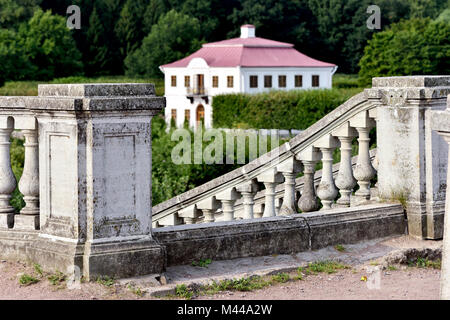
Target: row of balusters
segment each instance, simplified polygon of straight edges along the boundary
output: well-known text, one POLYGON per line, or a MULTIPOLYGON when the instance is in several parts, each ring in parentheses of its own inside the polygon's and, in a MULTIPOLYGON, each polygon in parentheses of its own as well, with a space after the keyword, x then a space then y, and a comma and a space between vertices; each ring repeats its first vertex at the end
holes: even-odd
POLYGON ((290 215, 300 212, 310 212, 319 210, 326 210, 337 207, 347 207, 367 203, 371 195, 370 189, 371 181, 376 176, 376 159, 373 165, 370 158, 370 131, 375 125, 374 115, 365 111, 314 143, 308 148, 276 166, 248 181, 188 206, 178 211, 175 219, 168 223, 162 219, 156 222, 156 226, 161 226, 173 224, 188 224, 213 222, 217 220, 228 221, 236 219, 249 219, 261 217, 270 217, 278 215, 290 215), (341 159, 337 176, 333 177, 333 153, 336 148, 340 149, 341 159), (264 204, 255 204, 254 197, 259 190, 257 181, 264 185, 264 204), (352 166, 352 141, 358 136, 358 155, 355 167, 352 166), (322 164, 322 179, 316 188, 314 181, 316 165, 320 160, 322 164), (303 188, 299 198, 296 188, 296 177, 303 171, 303 188), (279 184, 283 184, 284 192, 282 199, 276 198, 275 188, 279 184), (242 212, 239 213, 239 217, 235 216, 235 208, 236 200, 242 198, 242 212), (359 187, 352 197, 354 188, 359 187), (320 209, 319 198, 322 206, 320 209))
MULTIPOLYGON (((37 130, 20 130, 25 139, 24 147, 25 151, 24 168, 18 184, 12 169, 10 153, 11 137, 11 133, 14 131, 13 126, 9 125, 0 129, 0 215, 4 217, 0 223, 0 228, 10 228, 15 225, 14 221, 20 216, 35 217, 35 219, 27 219, 34 222, 29 225, 30 230, 39 228, 38 222, 39 214, 39 166, 38 135, 37 130), (16 215, 16 209, 10 203, 14 191, 17 186, 22 195, 26 205, 20 210, 20 215, 16 215)), ((19 226, 24 227, 22 223, 19 226)))

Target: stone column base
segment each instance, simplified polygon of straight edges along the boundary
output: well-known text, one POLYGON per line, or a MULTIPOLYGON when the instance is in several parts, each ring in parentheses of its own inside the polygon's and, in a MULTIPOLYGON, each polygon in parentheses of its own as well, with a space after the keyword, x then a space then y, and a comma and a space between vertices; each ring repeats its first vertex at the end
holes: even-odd
POLYGON ((19 214, 14 216, 14 229, 19 230, 39 230, 40 226, 40 220, 39 215, 27 215, 19 214))
POLYGON ((14 213, 0 213, 0 228, 9 229, 7 228, 12 228, 14 223, 14 213))
POLYGON ((88 279, 95 279, 101 276, 107 276, 117 278, 122 278, 161 273, 164 271, 166 264, 166 253, 165 248, 154 240, 150 239, 121 242, 114 242, 99 244, 91 244, 87 243, 85 246, 85 254, 83 260, 83 275, 88 279))
POLYGON ((67 274, 73 272, 75 266, 78 268, 80 275, 84 276, 86 280, 94 280, 99 277, 106 276, 113 278, 122 278, 138 276, 149 274, 154 274, 163 272, 166 264, 165 257, 165 248, 153 240, 141 240, 93 244, 92 243, 80 244, 65 242, 40 237, 37 241, 31 245, 29 252, 31 260, 40 264, 45 270, 57 270, 67 274))
POLYGON ((423 239, 437 240, 443 238, 443 231, 445 207, 442 202, 437 202, 430 204, 408 202, 406 212, 407 212, 408 228, 409 235, 423 239))

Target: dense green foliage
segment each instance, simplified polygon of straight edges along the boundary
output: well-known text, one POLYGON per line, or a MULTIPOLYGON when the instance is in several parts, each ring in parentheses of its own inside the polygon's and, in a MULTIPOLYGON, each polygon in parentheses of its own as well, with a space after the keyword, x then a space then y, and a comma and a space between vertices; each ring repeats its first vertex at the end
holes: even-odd
POLYGON ((44 12, 40 9, 36 9, 33 16, 27 23, 22 23, 17 31, 10 29, 0 29, 0 68, 0 82, 6 80, 34 79, 45 80, 70 75, 76 75, 82 72, 83 68, 81 61, 81 54, 78 50, 70 32, 67 28, 65 19, 59 16, 52 15, 50 11, 44 12))
POLYGON ((370 83, 371 78, 377 76, 415 75, 424 74, 450 74, 450 23, 444 21, 438 22, 427 19, 413 19, 394 24, 387 30, 376 34, 368 43, 363 57, 360 62, 361 69, 359 73, 361 80, 365 83, 370 83))
POLYGON ((182 59, 186 54, 194 52, 200 48, 200 43, 198 39, 202 33, 198 19, 171 10, 159 20, 157 24, 153 26, 149 35, 144 39, 141 47, 126 58, 125 63, 127 70, 127 75, 134 76, 138 75, 152 77, 158 77, 161 73, 158 67, 167 62, 182 59))
POLYGON ((303 90, 287 91, 275 91, 253 95, 247 94, 231 94, 215 96, 213 100, 213 122, 215 127, 230 128, 259 128, 282 129, 305 129, 321 118, 354 95, 363 90, 358 88, 344 90, 344 89, 303 90))
MULTIPOLYGON (((76 47, 81 53, 81 60, 76 57, 75 49, 70 49, 65 41, 48 40, 54 43, 53 49, 60 59, 67 60, 64 67, 54 68, 67 75, 78 72, 82 61, 83 75, 90 76, 127 74, 133 76, 160 77, 164 76, 158 69, 159 65, 171 62, 192 52, 202 41, 211 42, 238 36, 240 24, 253 23, 257 28, 257 36, 293 43, 298 50, 312 57, 337 64, 341 73, 357 73, 359 69, 358 63, 363 54, 367 41, 381 31, 367 29, 366 21, 370 15, 365 11, 369 5, 376 4, 381 8, 382 31, 387 30, 391 24, 404 20, 427 17, 441 21, 448 21, 449 0, 256 0, 42 0, 0 0, 0 59, 10 65, 1 69, 2 79, 36 79, 49 76, 54 70, 36 73, 36 63, 39 70, 48 70, 55 60, 47 54, 49 46, 40 35, 34 42, 43 46, 38 55, 44 59, 34 59, 35 53, 25 51, 17 38, 22 25, 27 24, 39 8, 52 11, 54 16, 59 15, 63 19, 68 16, 66 12, 68 5, 78 5, 81 9, 81 29, 66 32, 75 40, 76 47), (16 75, 9 71, 3 74, 4 69, 15 70, 20 70, 16 75), (67 68, 69 60, 75 61, 67 68)), ((47 19, 28 36, 40 34, 42 30, 47 39, 51 33, 59 33, 52 29, 46 32, 44 26, 51 20, 47 19)))

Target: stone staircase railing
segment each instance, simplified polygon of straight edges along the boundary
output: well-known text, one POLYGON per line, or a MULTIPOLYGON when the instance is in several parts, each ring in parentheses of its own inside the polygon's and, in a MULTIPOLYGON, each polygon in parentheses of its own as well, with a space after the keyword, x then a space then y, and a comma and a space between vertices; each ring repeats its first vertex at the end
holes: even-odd
POLYGON ((153 208, 153 226, 155 227, 202 222, 229 221, 236 219, 236 201, 242 197, 243 213, 238 215, 243 219, 248 219, 297 213, 299 209, 303 212, 319 210, 318 198, 322 202, 322 210, 331 209, 332 206, 349 207, 353 188, 358 184, 360 189, 355 193, 355 201, 351 205, 365 203, 370 199, 370 183, 376 173, 370 160, 369 145, 369 132, 376 124, 378 101, 370 99, 367 90, 350 99, 313 125, 286 143, 244 166, 158 205, 153 208), (341 156, 340 169, 335 180, 333 176, 333 153, 336 148, 340 148, 341 156), (352 168, 351 156, 352 142, 355 137, 359 137, 358 160, 354 170, 352 168), (304 185, 300 198, 296 202, 296 177, 302 171, 304 175, 303 180, 304 185), (323 167, 320 182, 316 190, 314 183, 315 166, 321 160, 323 167), (255 203, 255 196, 259 190, 257 181, 264 184, 264 204, 255 203), (282 183, 284 192, 282 204, 277 198, 276 187, 282 183), (333 204, 339 193, 339 199, 333 204))

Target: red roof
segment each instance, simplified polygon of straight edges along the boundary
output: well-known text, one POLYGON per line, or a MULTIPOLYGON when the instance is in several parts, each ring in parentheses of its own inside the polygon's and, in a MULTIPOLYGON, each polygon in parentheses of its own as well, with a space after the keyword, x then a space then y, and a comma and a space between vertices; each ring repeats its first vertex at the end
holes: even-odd
POLYGON ((251 37, 249 38, 237 38, 216 42, 204 44, 201 49, 190 55, 180 60, 161 66, 163 68, 187 67, 190 62, 193 58, 203 58, 210 67, 235 67, 239 66, 244 67, 333 67, 337 65, 320 61, 309 57, 301 53, 295 49, 293 44, 280 42, 257 37, 251 37))

